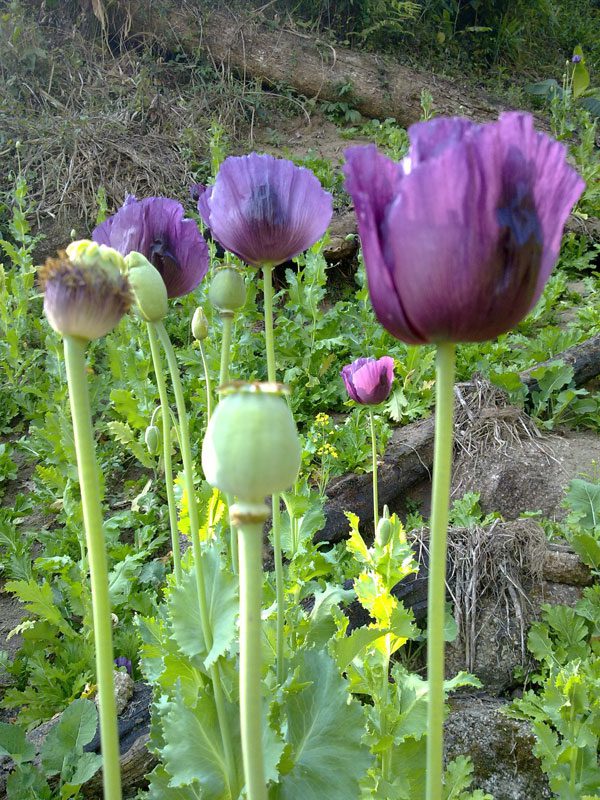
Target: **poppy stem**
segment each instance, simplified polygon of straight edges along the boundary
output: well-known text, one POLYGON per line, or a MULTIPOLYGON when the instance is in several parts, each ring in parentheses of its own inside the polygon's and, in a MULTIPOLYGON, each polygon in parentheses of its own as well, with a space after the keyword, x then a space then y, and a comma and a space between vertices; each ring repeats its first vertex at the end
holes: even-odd
POLYGON ((162 432, 164 475, 167 497, 173 559, 173 567, 176 584, 180 586, 182 575, 180 541, 177 523, 177 509, 174 495, 171 447, 171 414, 158 338, 153 322, 147 322, 147 329, 160 403, 162 420, 162 432))
MULTIPOLYGON (((180 445, 189 512, 190 530, 202 632, 207 652, 212 649, 213 639, 206 594, 206 588, 203 567, 203 558, 199 535, 199 516, 194 483, 188 419, 183 391, 175 352, 163 322, 155 322, 155 329, 166 356, 175 397, 180 434, 180 445)), ((225 698, 218 664, 213 663, 209 670, 212 683, 224 754, 230 782, 237 782, 235 762, 233 754, 232 741, 225 704, 225 698)))
POLYGON ((428 702, 426 774, 426 800, 438 800, 442 796, 443 774, 443 728, 445 699, 444 686, 444 643, 447 536, 453 438, 453 400, 455 365, 455 343, 440 343, 437 348, 436 361, 436 378, 435 433, 431 520, 430 531, 430 555, 428 585, 427 647, 428 702))
MULTIPOLYGON (((262 568, 262 531, 263 521, 250 521, 246 522, 241 519, 238 526, 240 569, 240 718, 242 752, 246 785, 247 800, 267 800, 263 750, 261 671, 262 664, 261 649, 261 604, 263 573, 262 568)), ((234 506, 234 513, 242 513, 242 506, 234 506)))
MULTIPOLYGON (((220 371, 219 382, 221 386, 229 381, 229 374, 230 354, 234 316, 233 312, 221 311, 220 314, 223 326, 221 345, 220 371)), ((237 575, 238 569, 238 537, 235 527, 230 521, 230 553, 233 573, 237 575)), ((227 506, 230 508, 234 501, 233 495, 226 495, 227 506)))
POLYGON ((64 336, 65 363, 71 410, 90 574, 97 682, 98 686, 101 748, 103 763, 103 788, 105 800, 121 800, 120 756, 117 715, 114 691, 114 660, 112 637, 112 625, 102 512, 98 479, 98 471, 86 373, 85 350, 87 342, 76 337, 64 336))
POLYGON ((206 409, 207 423, 210 419, 212 414, 212 393, 210 375, 207 364, 205 351, 204 348, 203 343, 200 339, 198 342, 205 377, 206 391, 206 409))
POLYGON ((373 410, 369 408, 370 427, 372 451, 372 472, 373 494, 374 526, 374 530, 376 533, 379 520, 378 507, 378 474, 377 453, 377 449, 373 410))
MULTIPOLYGON (((285 605, 280 523, 280 494, 272 494, 272 532, 276 588, 277 617, 276 622, 276 665, 277 681, 281 686, 285 677, 284 636, 284 627, 285 605)), ((272 279, 273 265, 265 265, 263 269, 264 283, 264 304, 265 336, 268 378, 269 382, 277 382, 276 372, 273 325, 273 288, 272 279)))

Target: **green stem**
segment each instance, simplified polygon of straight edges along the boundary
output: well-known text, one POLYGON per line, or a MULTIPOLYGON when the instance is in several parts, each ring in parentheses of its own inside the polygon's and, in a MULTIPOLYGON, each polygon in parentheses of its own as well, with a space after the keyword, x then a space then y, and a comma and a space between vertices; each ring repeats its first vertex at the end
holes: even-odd
POLYGON ((373 495, 374 530, 376 532, 379 519, 378 510, 378 476, 377 453, 377 447, 373 412, 371 408, 369 408, 370 427, 372 452, 372 473, 373 495))
POLYGON ((64 340, 65 359, 78 469, 81 497, 90 571, 97 682, 98 686, 101 747, 103 762, 103 783, 105 800, 121 800, 120 756, 116 706, 114 691, 114 659, 112 639, 112 623, 108 584, 108 576, 98 475, 86 373, 85 353, 86 341, 77 338, 66 336, 64 340))
MULTIPOLYGON (((219 382, 221 386, 229 381, 229 375, 230 353, 231 346, 234 315, 232 312, 222 312, 220 314, 223 326, 221 345, 220 370, 219 382)), ((230 553, 233 573, 237 575, 238 569, 238 542, 237 531, 230 521, 230 553)), ((234 501, 233 496, 227 494, 226 500, 229 509, 234 501)))
POLYGON ((430 543, 430 555, 428 585, 427 648, 428 703, 426 782, 426 800, 438 800, 442 795, 443 773, 444 663, 445 588, 448 515, 452 457, 453 395, 455 364, 455 345, 451 343, 440 343, 437 350, 436 361, 437 378, 436 383, 435 432, 430 543))
MULTIPOLYGON (((285 602, 281 542, 280 507, 280 495, 275 493, 272 497, 272 533, 276 588, 277 617, 276 622, 276 671, 278 684, 282 684, 285 678, 284 633, 285 602)), ((271 383, 277 381, 276 373, 273 322, 273 288, 272 281, 273 265, 265 265, 263 269, 264 283, 264 304, 265 338, 268 379, 271 383)))
POLYGON ((240 709, 241 739, 247 800, 267 800, 262 741, 261 640, 262 548, 262 523, 242 523, 238 527, 240 567, 240 709))
POLYGON ((179 533, 177 523, 177 509, 174 495, 171 447, 171 414, 158 338, 154 323, 148 322, 147 327, 154 369, 159 395, 162 418, 163 460, 165 483, 167 497, 173 559, 173 566, 176 584, 180 586, 182 577, 181 556, 179 533))
POLYGON ((220 314, 223 326, 221 345, 220 372, 220 376, 219 380, 221 386, 229 381, 229 374, 230 354, 232 337, 232 333, 234 316, 232 312, 221 312, 220 314))
MULTIPOLYGON (((212 648, 213 638, 206 596, 206 591, 203 567, 203 559, 199 536, 199 516, 194 484, 188 420, 183 391, 175 351, 162 321, 156 324, 156 332, 165 352, 168 364, 175 397, 180 433, 180 443, 184 472, 184 478, 188 502, 190 526, 190 535, 192 546, 201 625, 207 652, 212 648)), ((224 754, 227 765, 230 781, 236 782, 236 770, 231 737, 225 704, 225 699, 219 670, 217 664, 213 664, 209 670, 212 683, 224 754)))
MULTIPOLYGON (((386 737, 388 733, 388 721, 387 708, 389 701, 389 672, 391 641, 391 634, 386 634, 385 640, 386 646, 386 657, 384 660, 384 665, 383 684, 382 688, 380 725, 382 737, 386 737)), ((391 780, 391 765, 392 745, 388 744, 382 752, 381 759, 381 773, 382 779, 388 782, 391 780)))
POLYGON ((198 341, 205 378, 206 388, 207 423, 210 419, 212 414, 212 393, 210 377, 204 347, 202 341, 198 341))

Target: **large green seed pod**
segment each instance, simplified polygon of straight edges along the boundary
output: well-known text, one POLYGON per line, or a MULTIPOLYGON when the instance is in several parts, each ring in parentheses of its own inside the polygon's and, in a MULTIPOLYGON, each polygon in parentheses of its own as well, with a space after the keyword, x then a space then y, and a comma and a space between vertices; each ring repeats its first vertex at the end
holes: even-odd
POLYGON ((168 311, 168 296, 166 286, 158 270, 140 253, 132 251, 125 258, 128 279, 133 291, 139 313, 146 322, 159 322, 164 319, 168 311))
POLYGON ((212 416, 205 435, 202 452, 202 464, 207 481, 225 493, 236 496, 242 503, 263 504, 265 496, 288 489, 296 480, 300 465, 301 447, 293 417, 284 397, 285 387, 274 383, 236 383, 226 384, 223 398, 212 416))
POLYGON ((208 294, 211 304, 222 312, 229 313, 233 313, 245 304, 246 296, 246 290, 243 275, 235 269, 230 267, 225 267, 215 273, 211 281, 208 294))

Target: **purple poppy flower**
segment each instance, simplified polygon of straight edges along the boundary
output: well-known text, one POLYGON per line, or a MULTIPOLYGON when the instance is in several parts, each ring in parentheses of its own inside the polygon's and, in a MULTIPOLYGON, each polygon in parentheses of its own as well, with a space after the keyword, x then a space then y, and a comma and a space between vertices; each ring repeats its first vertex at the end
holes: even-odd
POLYGON ((360 358, 348 365, 344 366, 341 372, 347 391, 351 399, 358 403, 368 405, 376 405, 386 400, 389 396, 394 376, 394 360, 387 355, 377 360, 373 358, 360 358))
POLYGON ((310 170, 294 165, 291 161, 254 153, 241 157, 228 157, 222 164, 212 187, 193 186, 198 196, 198 211, 215 239, 225 248, 255 267, 267 264, 274 266, 292 258, 308 248, 325 233, 332 216, 332 196, 323 190, 318 180, 310 170))
POLYGON ((578 54, 574 54, 576 55, 573 55, 571 61, 575 64, 580 63, 582 60, 582 56, 578 54))
POLYGON ((114 328, 131 306, 133 298, 128 279, 122 274, 123 258, 114 250, 86 240, 70 243, 66 252, 60 252, 57 258, 49 258, 39 272, 39 281, 44 294, 44 310, 50 324, 61 335, 70 336, 89 341, 102 337, 114 328))
POLYGON ((94 229, 92 237, 95 241, 111 246, 123 255, 127 255, 131 252, 138 252, 145 256, 160 273, 165 283, 169 297, 177 297, 189 293, 197 286, 208 271, 208 248, 194 220, 184 218, 184 207, 175 200, 162 197, 150 197, 139 201, 129 194, 120 210, 94 229))
POLYGON ((131 661, 127 658, 123 656, 120 656, 114 659, 114 665, 118 668, 124 667, 131 678, 132 674, 132 665, 131 661))
POLYGON ((536 303, 558 256, 564 224, 585 183, 566 163, 565 147, 535 130, 530 114, 505 113, 494 123, 478 125, 461 118, 438 118, 409 128, 411 145, 408 155, 399 165, 380 154, 373 144, 346 150, 346 187, 354 201, 371 299, 379 321, 396 337, 408 343, 452 341, 476 342, 494 338, 517 324, 536 303))

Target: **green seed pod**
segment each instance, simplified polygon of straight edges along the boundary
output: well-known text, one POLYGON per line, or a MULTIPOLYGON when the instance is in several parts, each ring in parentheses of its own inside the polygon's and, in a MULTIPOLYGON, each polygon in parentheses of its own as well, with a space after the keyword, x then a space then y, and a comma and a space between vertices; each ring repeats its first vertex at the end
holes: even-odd
POLYGON ((265 496, 288 489, 296 480, 300 465, 301 446, 291 411, 282 395, 284 388, 281 384, 240 383, 227 384, 227 392, 216 408, 208 425, 202 449, 202 464, 207 481, 225 493, 236 496, 241 503, 262 504, 265 496))
POLYGON ((389 543, 393 530, 392 525, 389 519, 384 517, 379 520, 375 534, 375 541, 379 546, 384 547, 389 543))
POLYGON ((211 304, 222 312, 227 312, 232 313, 245 305, 246 295, 246 291, 244 279, 241 273, 232 267, 226 267, 216 272, 211 282, 208 294, 211 304))
POLYGON ((192 334, 197 341, 202 341, 207 338, 209 330, 208 327, 208 321, 202 307, 198 307, 195 311, 192 320, 191 326, 192 334))
POLYGON ((161 442, 160 441, 160 433, 158 427, 154 425, 149 425, 146 429, 144 437, 147 449, 150 455, 157 455, 159 451, 161 442))
POLYGON ((147 322, 159 322, 165 317, 168 311, 168 298, 166 286, 159 272, 142 254, 133 251, 124 258, 129 282, 132 288, 140 316, 147 322))

